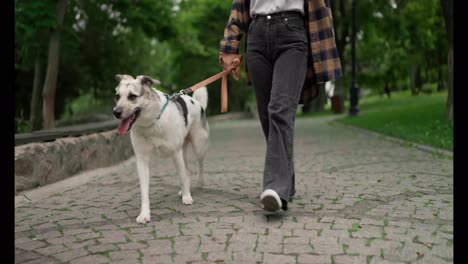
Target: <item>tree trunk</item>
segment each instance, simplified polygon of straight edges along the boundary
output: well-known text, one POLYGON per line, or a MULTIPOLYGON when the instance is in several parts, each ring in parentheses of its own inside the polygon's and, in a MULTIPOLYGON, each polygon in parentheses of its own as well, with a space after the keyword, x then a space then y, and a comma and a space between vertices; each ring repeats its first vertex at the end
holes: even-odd
POLYGON ((448 82, 447 87, 448 85, 447 109, 447 116, 449 120, 453 121, 453 0, 441 0, 441 2, 445 23, 446 28, 448 37, 448 82))
POLYGON ((453 121, 453 43, 451 43, 449 47, 448 64, 448 88, 447 107, 447 116, 450 121, 453 121))
POLYGON ((410 84, 411 94, 414 95, 418 95, 417 81, 418 67, 419 69, 418 65, 417 65, 413 63, 411 66, 410 79, 410 84))
MULTIPOLYGON (((332 12, 336 34, 335 35, 335 40, 341 64, 342 72, 344 76, 345 72, 346 64, 344 56, 344 52, 346 45, 346 38, 349 34, 349 23, 346 16, 346 4, 344 0, 339 1, 339 14, 336 13, 337 11, 334 0, 331 0, 331 6, 332 12), (341 28, 337 27, 341 26, 341 28)), ((342 110, 340 113, 344 111, 344 101, 347 97, 347 95, 344 91, 344 86, 343 77, 336 80, 334 85, 334 96, 337 96, 331 101, 332 109, 342 110)))
POLYGON ((438 52, 438 70, 437 68, 438 74, 438 78, 437 91, 440 92, 445 89, 444 84, 444 80, 442 70, 442 66, 444 62, 443 57, 441 52, 438 52))
POLYGON ((328 97, 325 89, 325 85, 324 84, 320 84, 319 87, 319 96, 313 101, 312 102, 310 108, 310 112, 321 112, 324 110, 324 106, 327 101, 328 97))
POLYGON ((41 129, 41 103, 40 105, 41 99, 41 85, 40 87, 41 79, 41 64, 40 57, 38 54, 35 63, 34 73, 33 88, 31 100, 30 115, 31 130, 33 131, 41 129))
POLYGON ((54 112, 55 108, 55 98, 56 86, 58 74, 59 59, 60 51, 60 33, 65 13, 66 12, 67 0, 58 0, 57 5, 57 27, 51 33, 49 44, 49 50, 48 57, 47 68, 43 92, 43 121, 44 119, 43 128, 48 129, 55 127, 55 116, 54 112))
POLYGON ((389 86, 389 81, 387 80, 385 80, 385 81, 384 91, 389 99, 391 96, 391 92, 389 86))
POLYGON ((344 102, 345 98, 345 93, 343 92, 344 88, 343 87, 344 83, 343 78, 338 78, 340 79, 335 80, 334 85, 333 95, 333 99, 331 103, 332 105, 332 109, 334 109, 334 113, 340 114, 344 112, 345 111, 344 102))
POLYGON ((421 91, 422 87, 422 83, 421 68, 418 64, 417 67, 415 78, 415 84, 417 91, 417 93, 418 95, 421 91))

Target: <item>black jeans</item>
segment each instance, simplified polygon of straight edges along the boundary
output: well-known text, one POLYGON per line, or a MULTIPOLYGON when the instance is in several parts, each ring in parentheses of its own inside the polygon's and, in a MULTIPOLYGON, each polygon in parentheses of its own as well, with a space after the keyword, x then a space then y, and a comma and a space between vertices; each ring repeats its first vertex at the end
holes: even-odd
POLYGON ((266 140, 267 147, 263 183, 263 189, 274 189, 284 201, 288 201, 295 193, 295 179, 293 153, 295 116, 306 73, 307 61, 307 40, 303 17, 300 13, 284 13, 278 15, 254 17, 250 25, 247 43, 246 60, 256 97, 259 117, 266 140))

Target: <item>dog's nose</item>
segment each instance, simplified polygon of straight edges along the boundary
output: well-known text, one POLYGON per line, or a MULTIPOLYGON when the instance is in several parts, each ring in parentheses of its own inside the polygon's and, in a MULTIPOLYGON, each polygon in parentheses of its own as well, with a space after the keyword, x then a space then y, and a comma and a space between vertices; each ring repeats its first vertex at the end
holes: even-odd
POLYGON ((119 108, 114 108, 113 113, 113 114, 115 117, 116 118, 120 118, 122 113, 122 110, 119 108))

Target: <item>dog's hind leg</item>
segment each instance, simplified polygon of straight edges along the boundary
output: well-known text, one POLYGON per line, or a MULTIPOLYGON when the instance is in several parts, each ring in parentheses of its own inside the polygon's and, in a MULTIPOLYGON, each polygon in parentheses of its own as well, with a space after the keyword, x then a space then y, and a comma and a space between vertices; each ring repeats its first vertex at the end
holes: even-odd
POLYGON ((191 196, 190 189, 190 178, 188 174, 187 176, 187 171, 185 166, 185 162, 183 156, 183 150, 180 150, 175 152, 173 159, 178 175, 179 174, 181 182, 181 195, 183 204, 189 205, 193 203, 193 200, 191 196))
MULTIPOLYGON (((183 157, 186 170, 186 172, 189 178, 192 174, 193 176, 193 172, 190 169, 188 165, 188 161, 187 156, 188 146, 190 141, 187 139, 186 138, 183 144, 182 151, 183 149, 183 157)), ((179 196, 182 197, 182 187, 181 189, 178 193, 179 196)))
POLYGON ((199 183, 202 187, 205 183, 204 172, 204 161, 208 148, 208 131, 204 130, 192 130, 191 137, 192 135, 192 147, 195 155, 198 161, 198 173, 199 183))
POLYGON ((199 177, 199 184, 202 186, 204 186, 205 182, 204 171, 204 157, 202 157, 198 159, 199 169, 198 173, 199 177))
POLYGON ((186 169, 189 176, 193 175, 193 173, 190 169, 188 165, 188 161, 187 156, 188 146, 190 141, 187 139, 185 139, 182 149, 183 149, 183 157, 186 169))

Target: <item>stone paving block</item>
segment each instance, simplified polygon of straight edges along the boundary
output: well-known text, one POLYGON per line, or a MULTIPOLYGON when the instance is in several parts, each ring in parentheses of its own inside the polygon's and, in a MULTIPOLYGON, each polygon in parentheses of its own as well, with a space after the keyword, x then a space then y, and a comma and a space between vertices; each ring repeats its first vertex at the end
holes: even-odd
POLYGON ((352 232, 351 236, 355 238, 382 238, 383 228, 379 226, 367 225, 361 225, 361 229, 360 227, 356 232, 352 232))
POLYGON ((281 224, 281 229, 294 229, 298 230, 305 229, 305 223, 295 222, 290 222, 284 221, 282 225, 281 224))
POLYGON ((280 264, 295 264, 296 262, 296 257, 294 256, 281 255, 275 254, 265 253, 264 256, 264 263, 268 263, 275 264, 275 263, 280 264))
POLYGON ((285 237, 283 241, 284 244, 302 244, 309 245, 311 240, 310 238, 305 236, 306 237, 285 237))
POLYGON ((262 263, 263 253, 257 252, 259 253, 251 252, 238 252, 234 251, 233 253, 232 251, 232 256, 233 260, 229 262, 234 263, 240 263, 253 264, 262 263))
POLYGON ((180 234, 179 227, 176 225, 170 225, 163 228, 155 228, 156 230, 156 234, 157 238, 162 238, 179 236, 180 234))
POLYGON ((331 225, 331 221, 330 223, 324 223, 312 222, 308 222, 307 224, 306 222, 305 229, 308 229, 317 230, 322 229, 329 229, 331 225))
POLYGON ((212 232, 213 231, 206 227, 200 228, 187 228, 187 227, 183 229, 183 234, 189 236, 204 235, 208 235, 212 233, 212 232))
POLYGON ((321 236, 333 238, 335 239, 339 237, 348 237, 350 236, 348 230, 335 230, 325 229, 321 231, 321 236))
POLYGON ((247 242, 245 243, 241 241, 237 241, 233 242, 230 242, 227 248, 227 249, 231 251, 236 252, 253 253, 255 248, 256 248, 256 243, 254 242, 247 242))
POLYGON ((15 243, 15 247, 20 248, 24 250, 32 250, 45 247, 47 244, 45 242, 37 240, 30 241, 22 243, 15 243))
POLYGON ((50 255, 62 252, 68 250, 67 248, 66 248, 62 245, 56 245, 52 246, 48 246, 34 250, 38 253, 44 255, 50 255))
POLYGON ((153 227, 149 226, 151 227, 130 227, 130 231, 128 231, 132 234, 151 234, 153 231, 153 227))
POLYGON ((360 220, 360 224, 363 225, 368 225, 383 226, 384 224, 382 220, 378 220, 369 218, 363 218, 360 220))
POLYGON ((145 241, 150 239, 154 239, 154 237, 152 233, 141 233, 137 234, 127 234, 126 237, 127 237, 132 241, 145 241))
POLYGON ((321 255, 332 255, 344 253, 342 245, 339 244, 335 242, 336 243, 330 242, 332 243, 314 243, 312 240, 312 244, 314 251, 314 253, 321 255))
POLYGON ((140 260, 138 259, 123 259, 121 260, 115 260, 110 263, 114 264, 140 264, 140 260))
POLYGON ((147 256, 145 255, 142 259, 142 263, 145 264, 157 264, 172 263, 172 257, 169 255, 147 256))
POLYGON ((53 255, 53 257, 63 262, 67 262, 76 258, 89 255, 89 252, 83 248, 76 248, 78 249, 73 249, 53 255))
POLYGON ((432 254, 446 260, 452 260, 453 258, 453 247, 449 247, 444 245, 435 245, 432 249, 432 254))
POLYGON ((94 226, 93 229, 97 231, 106 230, 117 230, 119 229, 118 226, 111 224, 104 224, 106 225, 94 226))
POLYGON ((335 256, 334 257, 334 263, 339 264, 357 264, 366 263, 366 261, 367 261, 365 256, 357 256, 341 255, 337 255, 335 256))
POLYGON ((48 257, 41 256, 37 258, 23 263, 24 264, 59 264, 60 262, 58 260, 48 257))
POLYGON ((174 238, 174 247, 176 250, 176 252, 183 253, 183 254, 190 253, 196 253, 201 242, 198 236, 181 236, 179 237, 174 238))
POLYGON ((379 256, 373 256, 370 262, 370 264, 400 264, 404 264, 406 263, 401 261, 387 260, 379 256))
POLYGON ((261 243, 265 243, 280 244, 283 242, 284 236, 280 234, 275 234, 277 235, 262 235, 258 236, 258 242, 261 243))
POLYGON ((284 244, 284 248, 283 250, 284 254, 303 254, 314 253, 314 251, 311 245, 307 244, 284 244))
POLYGON ((346 230, 350 229, 353 225, 354 224, 359 224, 360 220, 358 219, 352 219, 336 218, 333 223, 332 229, 337 230, 346 230))
POLYGON ((41 255, 37 253, 30 251, 25 251, 18 254, 15 254, 15 263, 23 263, 34 260, 41 257, 41 255))
POLYGON ((89 233, 84 233, 75 235, 75 237, 79 239, 80 240, 86 240, 96 238, 98 238, 102 236, 98 233, 91 232, 89 233))
POLYGON ((59 231, 55 230, 51 230, 43 233, 40 233, 36 234, 36 238, 39 239, 46 239, 53 238, 62 237, 62 235, 59 231))
POLYGON ((304 254, 300 254, 298 257, 298 263, 301 264, 331 264, 331 257, 327 255, 320 255, 304 254))
POLYGON ((24 231, 16 233, 15 234, 15 243, 22 243, 32 241, 32 238, 33 230, 30 230, 28 227, 28 231, 24 231))
POLYGON ((135 242, 131 241, 133 242, 121 243, 117 244, 120 249, 123 250, 132 250, 148 248, 149 247, 147 243, 147 241, 142 241, 145 243, 139 242, 135 242))
POLYGON ((234 217, 221 217, 219 218, 219 222, 224 223, 242 223, 243 221, 243 217, 241 216, 236 216, 234 217))
POLYGON ((144 249, 140 249, 140 253, 141 251, 145 256, 147 255, 151 256, 152 255, 161 255, 168 254, 172 253, 172 243, 170 240, 166 239, 156 239, 158 240, 153 240, 147 241, 148 245, 148 247, 144 249))
POLYGON ((88 246, 87 249, 89 251, 92 253, 100 253, 104 252, 120 250, 118 249, 120 248, 113 244, 103 244, 99 245, 93 246, 88 246))
POLYGON ((260 234, 264 235, 266 231, 266 228, 258 227, 248 225, 244 225, 236 232, 239 234, 243 233, 254 234, 260 234))
POLYGON ((70 236, 79 234, 94 233, 90 228, 73 228, 69 229, 67 228, 63 230, 64 236, 70 236))
POLYGON ((255 247, 255 252, 272 253, 278 254, 282 254, 283 252, 283 244, 265 243, 258 243, 256 249, 255 247))
POLYGON ((127 240, 126 236, 128 236, 128 233, 118 230, 104 230, 106 231, 101 231, 102 237, 97 240, 101 242, 100 243, 106 244, 107 243, 117 243, 126 242, 127 240))
POLYGON ((368 256, 377 255, 380 253, 380 248, 372 247, 372 245, 373 239, 357 238, 340 238, 340 246, 341 244, 343 248, 346 244, 346 248, 347 246, 346 252, 348 255, 357 254, 368 256))
POLYGON ((213 229, 211 228, 210 227, 212 236, 219 237, 225 237, 227 235, 232 235, 236 233, 237 232, 233 229, 213 229))
POLYGON ((220 251, 224 252, 226 248, 226 244, 222 243, 212 244, 214 243, 210 243, 204 244, 203 241, 199 248, 199 251, 202 252, 215 252, 220 251))
POLYGON ((63 244, 68 248, 72 249, 88 247, 91 246, 99 244, 94 239, 90 239, 83 242, 68 242, 63 244))
POLYGON ((136 250, 123 250, 121 251, 114 251, 109 253, 110 257, 111 261, 120 260, 126 259, 124 260, 138 260, 139 256, 140 258, 140 253, 136 250))
POLYGON ((239 243, 251 244, 255 244, 256 241, 258 236, 255 234, 247 234, 242 233, 238 234, 234 234, 230 239, 230 243, 241 242, 239 243))
POLYGON ((97 263, 95 264, 101 263, 105 263, 109 262, 109 259, 107 257, 100 255, 89 255, 91 256, 80 257, 71 261, 70 264, 82 264, 97 263))
POLYGON ((334 220, 335 222, 335 217, 334 217, 324 216, 326 217, 321 218, 319 222, 322 223, 329 223, 331 224, 334 220))
POLYGON ((208 253, 207 258, 208 261, 219 262, 225 262, 231 259, 231 258, 230 254, 228 254, 224 251, 212 251, 208 253))

